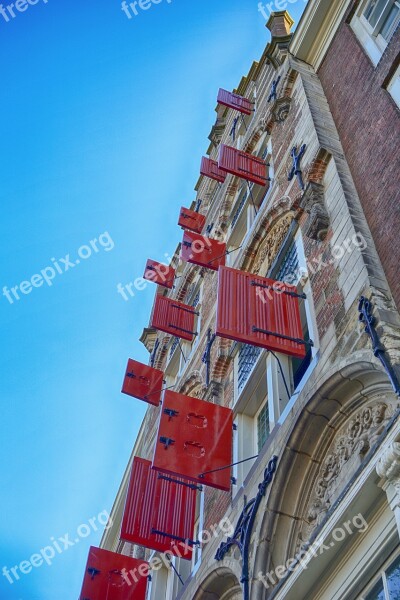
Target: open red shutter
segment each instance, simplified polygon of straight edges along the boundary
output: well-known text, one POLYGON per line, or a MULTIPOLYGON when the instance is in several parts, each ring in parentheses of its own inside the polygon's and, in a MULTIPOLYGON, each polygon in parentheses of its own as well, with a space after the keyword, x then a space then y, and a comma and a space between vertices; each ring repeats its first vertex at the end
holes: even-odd
POLYGON ((121 392, 158 407, 161 401, 161 396, 163 385, 163 380, 164 376, 163 372, 159 370, 133 360, 129 358, 123 385, 121 392))
POLYGON ((221 144, 219 153, 218 166, 224 171, 259 185, 266 186, 269 181, 266 162, 262 159, 236 149, 232 147, 221 144))
POLYGON ((220 170, 217 162, 213 160, 203 156, 201 163, 200 171, 201 175, 208 177, 222 183, 224 182, 226 177, 226 173, 220 170))
POLYGON ((179 225, 184 229, 196 232, 197 233, 201 233, 204 227, 206 220, 205 216, 197 212, 190 210, 186 208, 182 207, 180 212, 180 216, 178 221, 178 225, 179 225))
POLYGON ((181 257, 184 261, 201 266, 203 266, 217 271, 220 265, 225 265, 226 251, 226 244, 213 239, 207 238, 192 232, 185 232, 183 238, 181 250, 181 257))
POLYGON ((159 473, 151 468, 151 462, 135 456, 133 463, 122 523, 121 534, 121 539, 136 544, 161 552, 170 552, 175 555, 190 560, 192 556, 192 545, 186 541, 192 542, 193 538, 196 513, 196 496, 197 490, 182 478, 162 478, 159 473), (169 481, 173 479, 179 482, 169 481))
POLYGON ((247 115, 251 115, 253 110, 253 106, 251 102, 246 98, 234 93, 225 90, 221 88, 219 90, 217 101, 220 104, 234 109, 247 115))
POLYGON ((179 475, 196 482, 226 491, 230 491, 230 467, 219 471, 213 470, 230 465, 232 461, 233 413, 231 409, 219 406, 206 401, 169 391, 165 391, 163 399, 163 410, 161 416, 152 468, 173 475, 179 475), (211 470, 215 472, 206 474, 202 478, 201 475, 211 470))
POLYGON ((151 326, 166 333, 186 340, 192 342, 196 333, 194 330, 195 324, 195 317, 198 313, 190 306, 172 299, 160 295, 156 295, 155 303, 151 322, 151 326))
POLYGON ((162 263, 148 259, 146 265, 144 274, 144 278, 157 284, 163 286, 167 288, 172 289, 174 281, 175 275, 175 269, 162 263))
POLYGON ((143 561, 95 547, 90 547, 82 588, 79 600, 145 600, 146 595, 149 570, 149 564, 143 561))
POLYGON ((216 332, 219 336, 301 358, 305 358, 306 352, 305 345, 302 341, 303 337, 299 305, 299 299, 296 295, 297 291, 295 287, 256 275, 222 266, 219 270, 216 332))

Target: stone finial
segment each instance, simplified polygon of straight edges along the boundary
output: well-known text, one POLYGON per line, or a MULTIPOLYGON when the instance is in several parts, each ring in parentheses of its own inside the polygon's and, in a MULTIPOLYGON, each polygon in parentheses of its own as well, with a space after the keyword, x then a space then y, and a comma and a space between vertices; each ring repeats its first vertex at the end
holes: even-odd
POLYGON ((291 35, 291 29, 294 23, 294 21, 290 15, 287 11, 281 11, 277 12, 273 12, 270 17, 265 26, 271 31, 272 38, 276 38, 286 37, 291 35))

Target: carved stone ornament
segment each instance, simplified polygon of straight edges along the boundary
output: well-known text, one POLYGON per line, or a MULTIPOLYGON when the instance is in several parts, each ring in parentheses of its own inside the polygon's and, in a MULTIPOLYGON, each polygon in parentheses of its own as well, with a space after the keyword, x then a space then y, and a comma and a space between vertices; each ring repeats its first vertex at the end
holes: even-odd
POLYGON ((278 253, 287 235, 294 217, 292 213, 287 213, 278 221, 267 235, 262 243, 258 252, 256 262, 252 271, 254 273, 258 275, 262 269, 262 274, 267 273, 278 253))
POLYGON ((382 456, 379 460, 376 469, 379 476, 387 482, 395 487, 398 494, 400 491, 400 442, 393 442, 389 447, 385 449, 382 456))
POLYGON ((377 440, 383 431, 387 423, 394 414, 395 407, 390 402, 379 402, 375 402, 355 413, 338 432, 321 466, 309 504, 305 514, 304 524, 300 530, 298 547, 304 545, 309 539, 313 531, 323 520, 326 514, 355 472, 367 453, 377 440))
POLYGON ((305 233, 309 238, 322 241, 326 236, 329 224, 329 217, 325 207, 324 196, 324 186, 318 183, 313 182, 309 182, 305 190, 299 207, 309 214, 309 217, 305 226, 305 233))
POLYGON ((272 109, 272 113, 273 121, 279 123, 283 123, 286 119, 289 113, 292 100, 292 98, 288 97, 281 97, 276 100, 273 105, 272 109))

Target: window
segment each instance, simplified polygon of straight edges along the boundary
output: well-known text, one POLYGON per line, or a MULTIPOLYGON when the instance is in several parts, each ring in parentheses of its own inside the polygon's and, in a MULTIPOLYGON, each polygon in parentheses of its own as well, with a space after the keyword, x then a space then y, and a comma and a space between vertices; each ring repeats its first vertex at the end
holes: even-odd
MULTIPOLYGON (((197 494, 196 517, 193 540, 198 541, 202 533, 204 525, 204 490, 197 494)), ((201 546, 197 545, 193 549, 192 568, 192 572, 196 572, 200 565, 201 559, 201 555, 202 551, 201 546)))
POLYGON ((396 70, 393 76, 390 80, 387 86, 387 90, 390 94, 397 105, 400 109, 400 65, 399 65, 396 70))
POLYGON ((374 64, 377 65, 390 40, 400 21, 400 0, 368 0, 360 4, 360 8, 351 21, 351 25, 356 35, 374 64))
MULTIPOLYGON (((299 295, 304 293, 302 273, 306 271, 305 266, 305 260, 303 247, 300 235, 295 240, 289 232, 287 240, 283 245, 282 249, 277 258, 276 263, 272 267, 272 277, 277 280, 297 285, 299 295)), ((282 357, 282 361, 287 361, 290 378, 290 392, 293 393, 301 382, 312 360, 312 347, 308 344, 306 357, 302 359, 286 357, 282 357)), ((308 324, 306 300, 300 298, 300 311, 303 334, 303 338, 306 342, 310 340, 309 328, 308 324)), ((311 290, 307 293, 311 294, 311 290)))
MULTIPOLYGON (((229 251, 226 264, 232 267, 239 252, 233 252, 240 247, 247 234, 252 227, 260 208, 268 194, 270 188, 268 185, 264 187, 245 182, 238 191, 231 213, 230 228, 228 236, 227 250, 229 251)), ((253 156, 258 156, 270 164, 269 171, 269 177, 273 179, 272 150, 271 143, 266 134, 261 139, 253 156)))
POLYGON ((256 363, 261 352, 261 348, 252 345, 242 344, 239 351, 238 358, 238 364, 237 385, 238 393, 240 393, 245 385, 256 363))
POLYGON ((379 574, 378 580, 374 583, 372 588, 364 595, 362 595, 362 600, 400 600, 400 556, 398 556, 386 569, 382 570, 379 574))
POLYGON ((268 404, 266 401, 258 413, 256 417, 257 429, 257 449, 258 453, 259 453, 267 440, 270 432, 269 419, 269 409, 268 404))
MULTIPOLYGON (((268 397, 267 393, 267 370, 266 351, 252 346, 242 345, 235 356, 235 394, 236 398, 235 407, 236 416, 235 420, 236 428, 234 432, 234 462, 241 461, 258 455, 268 438, 270 430, 268 397), (246 378, 241 389, 240 394, 238 389, 239 361, 245 368, 246 378), (257 353, 251 353, 254 349, 257 353)), ((250 460, 234 467, 232 475, 237 479, 237 485, 233 488, 237 493, 253 465, 255 460, 250 460)))

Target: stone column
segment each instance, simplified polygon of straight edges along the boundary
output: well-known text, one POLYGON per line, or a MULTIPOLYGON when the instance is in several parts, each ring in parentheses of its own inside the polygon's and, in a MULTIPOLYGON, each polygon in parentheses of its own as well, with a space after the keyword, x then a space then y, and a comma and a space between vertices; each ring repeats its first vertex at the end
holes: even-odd
POLYGON ((390 507, 395 516, 399 535, 400 536, 400 442, 392 442, 387 448, 383 450, 382 455, 378 462, 376 469, 378 474, 382 478, 381 487, 386 493, 390 507))

